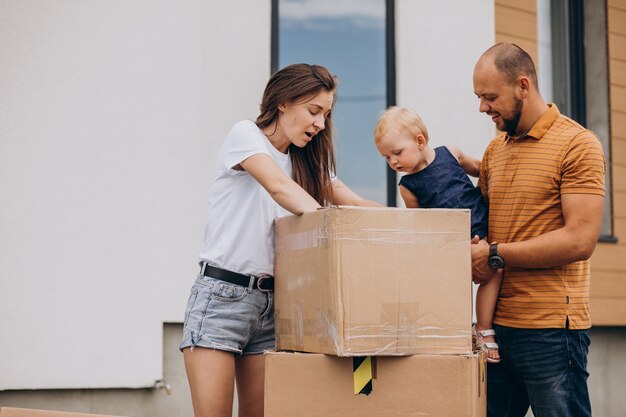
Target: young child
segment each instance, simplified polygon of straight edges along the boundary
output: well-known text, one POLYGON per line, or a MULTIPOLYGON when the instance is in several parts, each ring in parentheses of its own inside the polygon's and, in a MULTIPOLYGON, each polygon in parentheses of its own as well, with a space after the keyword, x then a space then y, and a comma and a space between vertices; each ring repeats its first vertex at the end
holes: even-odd
MULTIPOLYGON (((487 238, 488 208, 479 188, 474 186, 467 174, 478 177, 479 173, 480 161, 465 154, 454 146, 431 148, 428 144, 428 133, 426 127, 418 114, 409 109, 400 107, 390 107, 380 117, 374 130, 375 146, 393 170, 407 174, 400 179, 399 189, 407 208, 471 208, 471 237, 487 238)), ((495 342, 492 322, 502 278, 501 271, 486 284, 480 286, 477 293, 476 306, 477 323, 473 329, 473 340, 476 347, 487 350, 487 360, 492 363, 500 362, 498 346, 495 342)))

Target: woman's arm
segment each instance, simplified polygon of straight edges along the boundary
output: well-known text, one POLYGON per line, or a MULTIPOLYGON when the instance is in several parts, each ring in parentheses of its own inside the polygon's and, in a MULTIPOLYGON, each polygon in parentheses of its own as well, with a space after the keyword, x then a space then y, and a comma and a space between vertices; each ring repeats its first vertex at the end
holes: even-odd
POLYGON ((336 177, 332 183, 332 199, 331 203, 335 205, 367 206, 376 207, 384 207, 380 203, 373 201, 364 199, 358 195, 337 178, 336 177))
POLYGON ((284 208, 294 214, 299 215, 303 213, 317 210, 320 206, 314 198, 309 195, 306 191, 284 173, 269 155, 260 153, 253 155, 240 163, 241 167, 247 171, 252 176, 263 186, 274 200, 284 208))

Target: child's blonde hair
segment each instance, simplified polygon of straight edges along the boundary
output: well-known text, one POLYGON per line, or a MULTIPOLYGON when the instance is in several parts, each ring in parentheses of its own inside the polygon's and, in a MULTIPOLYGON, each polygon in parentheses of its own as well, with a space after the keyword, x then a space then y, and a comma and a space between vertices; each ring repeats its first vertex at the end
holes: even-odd
POLYGON ((374 132, 374 136, 375 144, 378 144, 389 130, 394 127, 403 131, 412 137, 416 137, 420 134, 422 134, 428 144, 428 133, 425 124, 417 113, 405 107, 393 106, 385 110, 378 120, 374 132))

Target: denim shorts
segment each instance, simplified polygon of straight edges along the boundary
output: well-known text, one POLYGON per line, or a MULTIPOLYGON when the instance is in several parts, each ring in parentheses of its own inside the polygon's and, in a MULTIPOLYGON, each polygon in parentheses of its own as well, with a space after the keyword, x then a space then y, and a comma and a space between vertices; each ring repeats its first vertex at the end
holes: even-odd
POLYGON ((198 275, 192 287, 185 313, 183 336, 179 349, 199 347, 221 350, 236 353, 240 355, 259 354, 275 348, 273 291, 263 291, 230 283, 213 278, 198 275))

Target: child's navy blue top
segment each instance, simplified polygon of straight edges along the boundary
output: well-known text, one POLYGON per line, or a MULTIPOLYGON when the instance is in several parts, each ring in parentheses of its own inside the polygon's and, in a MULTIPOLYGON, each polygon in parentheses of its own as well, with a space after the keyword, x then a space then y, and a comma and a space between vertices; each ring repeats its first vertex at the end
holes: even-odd
POLYGON ((435 148, 435 159, 425 168, 417 173, 404 175, 399 183, 413 193, 417 198, 420 208, 466 208, 471 209, 471 237, 477 235, 482 238, 487 236, 488 224, 488 206, 479 188, 474 186, 470 179, 455 157, 451 154, 447 147, 443 146, 435 148))

